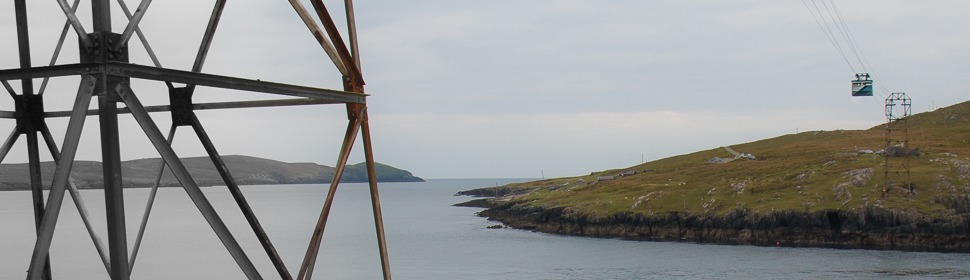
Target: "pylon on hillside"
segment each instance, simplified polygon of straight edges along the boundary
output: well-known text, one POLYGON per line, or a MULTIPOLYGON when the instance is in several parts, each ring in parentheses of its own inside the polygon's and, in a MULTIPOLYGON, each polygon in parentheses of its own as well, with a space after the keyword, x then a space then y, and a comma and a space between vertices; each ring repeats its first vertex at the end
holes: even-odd
POLYGON ((909 145, 907 119, 911 114, 911 100, 905 93, 897 92, 892 94, 885 99, 885 114, 887 118, 887 122, 885 132, 884 165, 884 173, 883 196, 894 186, 899 186, 903 187, 911 193, 913 192, 913 186, 910 181, 909 160, 911 152, 909 145))

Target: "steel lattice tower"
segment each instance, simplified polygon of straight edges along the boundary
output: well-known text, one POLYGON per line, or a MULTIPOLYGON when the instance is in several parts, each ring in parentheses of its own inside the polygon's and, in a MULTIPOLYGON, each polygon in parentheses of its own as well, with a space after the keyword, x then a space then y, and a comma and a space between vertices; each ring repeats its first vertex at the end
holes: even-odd
POLYGON ((892 187, 898 185, 904 187, 907 191, 911 191, 909 187, 911 183, 909 165, 910 152, 907 119, 911 114, 911 99, 904 93, 900 92, 896 92, 885 98, 885 114, 887 118, 887 122, 885 131, 884 166, 884 176, 883 193, 890 191, 892 187), (891 150, 903 152, 902 160, 893 160, 894 154, 891 150), (898 184, 901 180, 902 184, 898 184))
POLYGON ((131 114, 164 160, 159 167, 159 177, 167 165, 248 279, 263 279, 173 150, 171 142, 178 126, 189 126, 198 137, 260 243, 282 279, 294 279, 285 266, 196 115, 194 110, 323 104, 344 104, 349 120, 329 191, 296 279, 310 279, 337 186, 358 133, 362 135, 379 251, 384 279, 391 279, 372 148, 363 78, 361 73, 352 0, 344 0, 349 42, 345 43, 322 0, 310 0, 323 29, 318 25, 309 11, 297 0, 288 0, 342 75, 343 91, 277 83, 203 73, 202 68, 226 4, 226 0, 216 0, 191 71, 163 68, 139 28, 139 23, 150 6, 151 0, 142 0, 133 14, 122 0, 117 3, 129 21, 123 31, 116 33, 111 28, 111 0, 91 0, 92 24, 83 25, 75 13, 80 0, 71 5, 65 0, 56 0, 67 20, 56 49, 60 50, 70 27, 77 35, 80 59, 74 63, 34 66, 31 60, 26 0, 14 0, 19 62, 19 68, 0 69, 0 81, 15 103, 15 111, 0 111, 0 118, 15 120, 16 126, 0 147, 1 162, 21 135, 26 136, 37 237, 26 279, 50 279, 49 250, 65 194, 69 193, 75 201, 87 229, 111 279, 129 279, 155 193, 153 188, 134 247, 128 247, 122 180, 118 118, 118 114, 131 114), (103 244, 88 222, 88 215, 70 175, 79 146, 79 140, 88 114, 99 118, 107 225, 107 245, 103 244), (52 112, 44 110, 44 89, 50 77, 81 76, 72 111, 52 112), (298 97, 289 99, 211 103, 194 103, 191 97, 199 86, 298 97), (131 78, 165 82, 169 95, 169 105, 144 106, 130 84, 131 78), (40 163, 40 137, 44 140, 56 164, 48 198, 44 199, 40 163), (138 36, 152 60, 153 67, 129 63, 128 42, 134 36, 138 36), (59 148, 51 135, 46 118, 69 117, 65 138, 59 148), (170 112, 173 122, 166 139, 149 115, 150 112, 170 112), (18 93, 9 80, 20 80, 22 87, 18 93), (43 79, 42 86, 35 92, 34 79, 43 79), (87 110, 95 96, 98 110, 87 110))

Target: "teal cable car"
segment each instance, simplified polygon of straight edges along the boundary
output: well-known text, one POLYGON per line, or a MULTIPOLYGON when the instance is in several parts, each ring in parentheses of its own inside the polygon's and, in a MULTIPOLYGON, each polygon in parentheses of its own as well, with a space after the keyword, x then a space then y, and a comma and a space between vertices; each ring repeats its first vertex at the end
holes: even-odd
POLYGON ((872 80, 870 79, 870 75, 867 73, 855 73, 856 79, 852 81, 852 96, 873 96, 872 80))

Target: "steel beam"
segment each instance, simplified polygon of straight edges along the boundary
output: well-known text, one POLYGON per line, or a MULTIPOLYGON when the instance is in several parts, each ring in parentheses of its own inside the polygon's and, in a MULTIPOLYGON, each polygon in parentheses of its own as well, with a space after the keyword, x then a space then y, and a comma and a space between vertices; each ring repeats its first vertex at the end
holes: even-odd
POLYGON ((199 73, 130 64, 126 63, 108 62, 107 71, 103 71, 104 66, 97 63, 87 63, 18 69, 0 70, 0 80, 22 79, 107 73, 111 75, 204 86, 240 90, 328 100, 334 103, 366 103, 366 94, 285 84, 199 73))
MULTIPOLYGON (((67 33, 70 28, 71 24, 70 20, 65 22, 63 27, 50 62, 48 66, 54 66, 63 46, 67 33)), ((38 91, 38 95, 43 95, 45 91, 50 78, 51 77, 45 77, 42 82, 39 90, 38 91)), ((75 0, 73 5, 71 9, 72 12, 76 12, 80 2, 80 0, 75 0)))
POLYGON ((208 222, 245 274, 250 279, 262 279, 250 260, 240 246, 201 190, 192 178, 187 170, 159 130, 137 98, 131 91, 130 87, 126 83, 121 83, 115 89, 119 96, 132 111, 132 115, 165 161, 172 170, 176 178, 199 209, 208 222))
POLYGON ((71 76, 96 74, 102 72, 103 66, 96 63, 79 63, 77 64, 60 65, 54 66, 37 67, 18 69, 14 69, 0 70, 0 80, 26 79, 50 77, 71 76))
POLYGON ((91 8, 92 12, 92 19, 94 32, 112 32, 110 9, 110 2, 107 0, 91 0, 92 6, 91 8))
POLYGON ((324 37, 323 32, 309 14, 305 7, 301 4, 299 0, 288 0, 307 27, 318 42, 324 49, 342 75, 349 75, 350 73, 347 67, 342 60, 333 45, 324 37))
POLYGON ((258 92, 270 93, 301 97, 324 99, 342 103, 365 103, 366 95, 362 94, 328 89, 324 89, 252 80, 207 74, 160 68, 123 63, 107 63, 107 74, 112 75, 160 81, 167 81, 186 84, 258 92))
POLYGON ((88 34, 79 20, 74 11, 76 11, 64 0, 57 0, 59 5, 66 16, 68 21, 74 29, 78 36, 81 43, 82 44, 87 47, 93 47, 93 42, 89 39, 88 34))
MULTIPOLYGON (((33 210, 35 218, 35 229, 39 238, 42 231, 42 225, 45 214, 45 207, 44 203, 42 178, 39 155, 39 149, 37 140, 37 132, 28 128, 25 133, 27 137, 28 154, 29 162, 29 173, 31 184, 31 190, 33 206, 33 210)), ((47 279, 51 279, 50 270, 50 260, 49 256, 45 256, 43 278, 47 279)))
MULTIPOLYGON (((36 231, 39 238, 41 232, 41 226, 45 210, 44 203, 42 177, 40 164, 36 125, 41 125, 33 123, 34 118, 23 117, 31 113, 27 112, 27 108, 32 108, 31 103, 34 99, 26 97, 33 96, 33 82, 30 78, 21 79, 22 93, 22 98, 17 98, 16 94, 5 84, 10 94, 18 104, 22 112, 16 112, 24 119, 18 118, 18 127, 19 131, 27 134, 29 176, 31 183, 31 189, 36 231)), ((15 0, 14 4, 18 43, 20 69, 32 68, 30 49, 28 21, 25 0, 15 0)), ((42 277, 46 279, 51 279, 50 258, 45 256, 42 277)))
POLYGON ((376 232, 384 279, 391 280, 391 274, 384 230, 382 213, 380 203, 377 179, 376 169, 371 140, 368 115, 365 107, 361 116, 363 120, 361 128, 365 155, 365 159, 367 167, 367 173, 374 216, 376 232))
MULTIPOLYGON (((149 56, 152 61, 154 66, 161 68, 162 66, 160 62, 155 53, 151 47, 146 37, 143 33, 140 28, 136 26, 134 30, 149 56)), ((118 0, 117 2, 124 13, 129 20, 132 20, 133 15, 129 10, 124 0, 118 0)), ((166 82, 166 85, 170 88, 174 87, 171 82, 166 82)))
MULTIPOLYGON (((140 224, 135 243, 130 254, 129 267, 129 271, 132 271, 142 241, 147 224, 160 183, 166 165, 164 160, 162 160, 159 165, 158 172, 147 201, 142 220, 140 224)), ((168 145, 171 145, 174 139, 175 133, 178 127, 172 124, 167 139, 168 145)))
MULTIPOLYGON (((111 267, 110 274, 112 279, 129 279, 128 254, 127 237, 121 167, 117 103, 111 100, 111 93, 99 93, 98 99, 99 107, 99 115, 104 183, 105 207, 108 232, 108 248, 111 267)), ((112 83, 103 80, 100 85, 107 90, 112 83)))
POLYGON ((20 64, 20 68, 28 68, 32 67, 31 62, 28 23, 25 0, 15 0, 14 2, 16 29, 17 27, 18 45, 20 64))
POLYGON ((129 16, 129 22, 123 32, 122 32, 120 40, 113 46, 116 49, 121 49, 129 41, 131 37, 134 33, 147 10, 152 1, 150 0, 142 0, 140 4, 136 10, 133 16, 129 16))
POLYGON ((70 117, 61 155, 61 160, 57 164, 42 223, 34 249, 28 274, 28 279, 33 280, 41 279, 41 270, 46 262, 42 261, 48 257, 51 242, 71 170, 73 165, 85 118, 84 111, 89 105, 97 80, 91 76, 83 76, 74 105, 75 113, 70 117))
POLYGON ((341 37, 337 28, 325 6, 325 4, 320 0, 310 0, 328 35, 342 61, 347 67, 348 72, 344 76, 350 76, 356 85, 360 86, 364 84, 362 75, 341 37))
MULTIPOLYGON (((74 181, 73 176, 70 176, 68 182, 68 190, 81 217, 83 223, 90 236, 95 247, 107 271, 110 273, 110 266, 109 261, 106 255, 106 251, 101 238, 97 234, 90 220, 90 215, 79 191, 74 181)), ((44 126, 41 131, 55 164, 60 161, 60 153, 52 136, 48 128, 44 126)))
POLYGON ((273 245, 239 187, 215 147, 211 140, 202 126, 200 121, 194 113, 190 113, 191 117, 192 127, 226 185, 240 209, 241 210, 268 256, 280 275, 282 279, 292 280, 292 278, 276 249, 273 245))
MULTIPOLYGON (((16 23, 18 40, 19 60, 21 69, 27 69, 32 67, 31 58, 29 38, 29 31, 25 0, 14 0, 16 23)), ((33 84, 31 79, 24 78, 21 83, 23 95, 33 95, 33 84)))
POLYGON ((353 0, 345 0, 345 13, 348 25, 348 39, 349 39, 351 55, 354 59, 355 64, 359 71, 361 68, 360 61, 358 53, 358 45, 356 28, 354 8, 353 7, 353 0))
POLYGON ((3 81, 0 81, 4 87, 10 95, 12 97, 16 98, 16 92, 9 83, 9 82, 5 80, 1 80, 3 81))
POLYGON ((8 137, 7 137, 2 146, 0 146, 0 162, 2 162, 5 158, 9 151, 16 142, 20 135, 17 128, 14 128, 8 137))
POLYGON ((334 197, 341 177, 343 173, 353 145, 362 122, 362 118, 356 117, 360 115, 352 115, 349 121, 347 129, 338 160, 328 193, 313 233, 306 253, 297 278, 299 280, 307 280, 311 279, 316 260, 326 224, 328 219, 334 197))
MULTIPOLYGON (((207 103, 200 103, 191 105, 193 110, 232 109, 243 108, 277 107, 288 106, 310 105, 329 104, 334 104, 341 103, 329 100, 305 98, 298 98, 294 99, 260 100, 250 101, 223 102, 207 103)), ((154 106, 145 106, 146 111, 150 113, 171 111, 171 105, 158 105, 154 106)), ((66 117, 70 116, 71 111, 57 111, 53 112, 45 112, 44 118, 51 118, 66 117)), ((0 111, 0 118, 15 118, 14 112, 4 111, 0 111)), ((118 114, 128 114, 132 112, 127 108, 118 108, 118 114)), ((98 115, 98 109, 90 109, 86 111, 86 115, 98 115)))
MULTIPOLYGON (((97 86, 101 143, 105 208, 107 224, 108 246, 109 257, 111 265, 109 275, 114 280, 122 280, 129 279, 130 273, 128 263, 127 231, 125 213, 121 166, 120 147, 116 95, 113 89, 114 85, 119 83, 118 78, 101 73, 97 86)), ((86 59, 94 59, 98 63, 104 63, 108 58, 108 52, 123 50, 109 46, 112 33, 110 6, 110 0, 91 0, 92 20, 95 34, 100 34, 100 45, 94 56, 86 59), (99 50, 103 55, 96 55, 99 50)), ((82 52, 82 61, 86 60, 82 52)))
POLYGON ((192 72, 200 73, 207 56, 209 50, 217 27, 226 3, 226 0, 217 0, 213 9, 199 49, 192 68, 192 72))

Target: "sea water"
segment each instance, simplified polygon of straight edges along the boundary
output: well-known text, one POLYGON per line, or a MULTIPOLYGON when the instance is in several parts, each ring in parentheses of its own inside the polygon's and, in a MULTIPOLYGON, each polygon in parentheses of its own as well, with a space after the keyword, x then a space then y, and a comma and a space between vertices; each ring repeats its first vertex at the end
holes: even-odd
MULTIPOLYGON (((457 191, 518 181, 514 179, 443 179, 417 183, 380 183, 380 194, 392 274, 395 279, 811 279, 920 279, 946 279, 970 277, 970 254, 722 245, 664 242, 649 242, 564 236, 511 229, 487 229, 496 224, 474 214, 482 209, 450 206, 472 198, 452 196, 457 191)), ((182 188, 161 188, 158 194, 132 274, 131 279, 245 279, 244 275, 182 188)), ((313 279, 381 279, 380 262, 368 186, 364 184, 344 183, 338 189, 313 275, 313 279)), ((291 273, 297 272, 327 193, 327 185, 273 185, 269 186, 243 186, 242 190, 291 273)), ((52 273, 55 279, 109 279, 70 197, 66 197, 51 248, 52 273)), ((28 191, 0 192, 0 279, 24 279, 35 239, 31 197, 28 191)), ((265 279, 280 278, 226 188, 218 187, 203 188, 205 193, 265 279)), ((133 246, 149 189, 125 189, 129 247, 133 246)), ((90 211, 99 235, 106 239, 103 192, 99 190, 81 190, 82 196, 90 211)))

